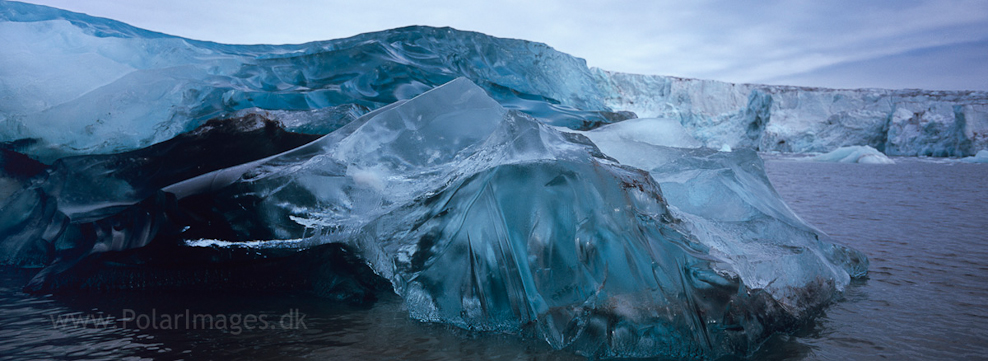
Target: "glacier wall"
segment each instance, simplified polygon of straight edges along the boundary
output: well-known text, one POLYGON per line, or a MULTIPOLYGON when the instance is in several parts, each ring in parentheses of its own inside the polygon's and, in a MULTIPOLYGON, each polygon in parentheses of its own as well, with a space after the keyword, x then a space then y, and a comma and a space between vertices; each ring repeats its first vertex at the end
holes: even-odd
POLYGON ((466 77, 483 88, 504 107, 525 112, 551 124, 584 130, 635 116, 678 119, 694 137, 707 145, 784 152, 825 152, 844 146, 867 145, 891 155, 968 156, 988 147, 988 93, 869 89, 845 90, 726 83, 715 81, 617 73, 587 67, 584 61, 543 44, 445 28, 411 27, 358 35, 350 38, 293 45, 231 45, 192 40, 144 30, 115 21, 29 4, 0 1, 0 41, 5 51, 0 60, 0 145, 49 163, 63 156, 119 152, 143 148, 196 128, 207 120, 253 109, 283 111, 335 109, 342 116, 323 124, 304 123, 288 129, 324 134, 369 110, 412 97, 458 77, 466 77))
POLYGON ((677 119, 698 139, 710 147, 730 146, 789 153, 828 152, 840 147, 863 145, 871 146, 889 155, 955 157, 972 155, 979 150, 988 148, 988 93, 975 91, 937 91, 869 89, 833 89, 729 83, 717 81, 611 72, 595 68, 594 73, 605 95, 605 102, 609 108, 632 111, 643 117, 664 117, 677 119))

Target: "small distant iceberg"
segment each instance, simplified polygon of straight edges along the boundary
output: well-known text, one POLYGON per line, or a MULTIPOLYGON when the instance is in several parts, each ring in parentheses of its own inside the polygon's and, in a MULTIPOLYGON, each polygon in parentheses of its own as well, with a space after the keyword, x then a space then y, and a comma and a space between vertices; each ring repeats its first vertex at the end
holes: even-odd
POLYGON ((960 159, 960 161, 970 163, 988 163, 988 149, 980 150, 975 156, 967 157, 960 159))
POLYGON ((866 146, 852 146, 842 147, 828 153, 807 158, 808 161, 825 162, 848 163, 879 164, 895 164, 895 162, 884 154, 873 147, 865 145, 866 146))

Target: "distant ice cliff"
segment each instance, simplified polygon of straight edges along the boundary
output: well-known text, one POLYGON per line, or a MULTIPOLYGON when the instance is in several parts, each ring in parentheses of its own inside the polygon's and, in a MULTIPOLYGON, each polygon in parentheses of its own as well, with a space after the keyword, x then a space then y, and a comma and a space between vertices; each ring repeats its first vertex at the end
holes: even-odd
POLYGON ((0 2, 0 39, 5 53, 0 59, 0 142, 7 148, 47 161, 70 155, 128 151, 157 143, 194 129, 208 119, 250 109, 271 110, 332 110, 342 118, 324 125, 298 124, 293 129, 324 134, 367 111, 416 95, 458 77, 466 77, 483 88, 504 107, 529 113, 547 123, 585 130, 631 117, 662 117, 678 120, 693 136, 708 147, 750 148, 762 151, 827 152, 843 146, 866 145, 890 155, 967 157, 988 146, 988 92, 859 89, 843 90, 727 83, 716 81, 618 73, 587 67, 584 61, 535 42, 499 38, 447 28, 410 27, 299 45, 230 45, 192 40, 144 30, 110 20, 30 4, 0 2))
POLYGON ((789 153, 828 152, 840 147, 866 145, 890 155, 950 157, 968 156, 988 147, 988 93, 977 91, 942 91, 863 89, 834 89, 725 83, 717 81, 619 73, 594 69, 608 108, 634 111, 639 117, 665 117, 677 119, 697 138, 712 147, 723 145, 789 153))

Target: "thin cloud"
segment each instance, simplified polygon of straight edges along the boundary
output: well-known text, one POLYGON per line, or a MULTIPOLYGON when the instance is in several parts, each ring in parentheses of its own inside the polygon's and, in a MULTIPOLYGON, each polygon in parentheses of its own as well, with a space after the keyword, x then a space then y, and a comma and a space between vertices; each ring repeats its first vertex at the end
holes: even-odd
MULTIPOLYGON (((579 0, 480 2, 433 0, 419 2, 389 1, 335 2, 312 0, 280 1, 244 0, 231 7, 230 2, 209 0, 138 1, 104 0, 38 0, 33 2, 120 20, 140 27, 185 37, 228 43, 297 43, 330 39, 410 25, 450 26, 497 36, 543 42, 559 50, 587 59, 589 65, 617 71, 683 76, 739 82, 762 82, 774 79, 809 79, 795 75, 888 57, 919 49, 930 49, 988 38, 988 2, 980 0, 810 1, 777 0, 756 2, 720 1, 622 1, 606 2, 579 0)), ((950 78, 940 69, 929 74, 890 74, 886 82, 876 78, 872 86, 881 87, 907 83, 918 88, 934 74, 950 78)), ((953 74, 965 73, 964 64, 954 64, 953 74)))

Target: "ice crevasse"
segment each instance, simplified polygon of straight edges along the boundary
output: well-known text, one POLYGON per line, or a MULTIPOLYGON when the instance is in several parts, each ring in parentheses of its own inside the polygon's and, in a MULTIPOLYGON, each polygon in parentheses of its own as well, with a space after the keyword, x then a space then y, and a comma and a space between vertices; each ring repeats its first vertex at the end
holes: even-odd
MULTIPOLYGON (((867 273, 867 259, 855 250, 833 244, 789 210, 770 186, 757 153, 747 150, 720 152, 706 148, 671 147, 647 141, 622 142, 635 127, 606 126, 585 134, 553 127, 519 111, 505 109, 469 80, 460 78, 406 101, 399 101, 364 115, 325 136, 266 157, 185 176, 125 177, 131 170, 150 167, 156 152, 138 158, 151 163, 134 165, 126 154, 69 158, 6 199, 0 221, 5 255, 40 260, 44 267, 30 287, 41 290, 86 286, 108 287, 121 263, 139 268, 160 262, 161 253, 181 257, 199 252, 248 253, 274 258, 332 245, 344 246, 403 298, 412 317, 470 329, 529 334, 560 348, 596 357, 708 357, 750 353, 772 333, 790 328, 836 298, 850 280, 867 273), (92 176, 87 171, 106 175, 89 184, 72 181, 92 176), (86 272, 101 275, 78 280, 86 272)), ((238 132, 266 131, 263 124, 251 123, 238 132)))

